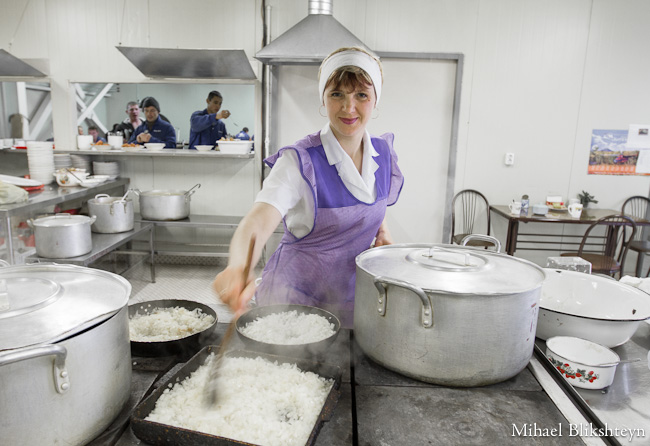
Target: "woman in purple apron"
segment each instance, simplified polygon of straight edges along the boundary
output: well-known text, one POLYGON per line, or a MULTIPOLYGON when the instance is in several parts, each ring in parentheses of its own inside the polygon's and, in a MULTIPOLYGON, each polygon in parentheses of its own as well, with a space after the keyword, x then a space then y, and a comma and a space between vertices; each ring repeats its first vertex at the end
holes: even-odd
POLYGON ((272 168, 252 209, 240 224, 232 239, 228 267, 216 277, 213 286, 221 299, 237 312, 241 312, 254 293, 259 305, 286 303, 316 306, 330 311, 340 317, 343 327, 351 327, 353 322, 356 256, 371 246, 391 244, 392 240, 385 221, 386 207, 397 201, 403 182, 393 147, 393 134, 372 137, 365 129, 381 96, 382 74, 379 59, 360 48, 342 48, 329 55, 321 65, 319 73, 319 93, 329 121, 323 129, 281 149, 264 161, 272 168), (244 284, 242 278, 250 238, 256 236, 253 264, 258 261, 262 249, 280 221, 284 221, 284 235, 277 249, 265 266, 260 286, 255 290, 252 274, 244 284))

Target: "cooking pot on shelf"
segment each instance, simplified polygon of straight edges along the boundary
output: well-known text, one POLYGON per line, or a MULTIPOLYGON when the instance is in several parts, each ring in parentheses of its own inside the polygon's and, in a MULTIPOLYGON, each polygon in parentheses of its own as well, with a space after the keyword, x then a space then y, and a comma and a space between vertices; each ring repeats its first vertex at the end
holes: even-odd
POLYGON ((134 218, 133 201, 122 197, 111 197, 106 194, 97 194, 94 199, 88 200, 88 210, 89 214, 97 218, 91 227, 92 232, 101 233, 119 233, 133 230, 134 226, 134 218))
POLYGON ((150 220, 180 220, 188 217, 190 213, 190 207, 191 195, 201 186, 199 182, 188 191, 182 190, 153 190, 142 192, 137 189, 132 190, 139 195, 140 212, 143 219, 150 220))
POLYGON ((50 258, 54 259, 75 257, 86 254, 92 250, 92 246, 91 225, 96 221, 95 217, 91 217, 80 215, 72 215, 68 213, 60 213, 55 215, 38 218, 34 220, 31 219, 27 221, 28 225, 34 229, 35 243, 36 253, 41 257, 50 258))
MULTIPOLYGON (((527 366, 533 352, 541 287, 545 277, 544 270, 531 262, 496 252, 455 245, 433 244, 398 244, 369 249, 356 257, 356 286, 354 310, 354 338, 366 355, 386 368, 419 380, 442 385, 469 387, 498 383, 516 375, 527 366)), ((473 238, 489 239, 499 245, 495 238, 483 236, 467 236, 464 242, 473 238)))
POLYGON ((85 445, 108 427, 123 408, 130 396, 131 368, 127 304, 132 286, 124 278, 108 272, 71 265, 36 264, 0 268, 0 281, 4 284, 9 303, 0 309, 0 412, 2 416, 2 443, 9 445, 85 445))

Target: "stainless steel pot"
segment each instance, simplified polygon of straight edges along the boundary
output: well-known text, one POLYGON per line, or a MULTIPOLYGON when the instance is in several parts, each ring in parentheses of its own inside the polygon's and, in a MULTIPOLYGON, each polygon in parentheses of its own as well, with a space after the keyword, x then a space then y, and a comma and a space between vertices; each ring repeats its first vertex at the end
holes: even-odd
POLYGON ((466 387, 487 385, 503 381, 516 375, 528 364, 533 352, 541 288, 545 275, 543 269, 527 261, 495 252, 454 245, 403 244, 378 247, 364 252, 356 258, 356 288, 354 312, 354 336, 362 350, 372 359, 387 368, 416 379, 437 384, 466 387))
POLYGON ((122 277, 103 271, 70 265, 39 264, 0 268, 0 281, 5 281, 9 296, 9 308, 0 309, 0 412, 2 416, 2 444, 15 445, 79 445, 86 444, 104 430, 122 410, 130 395, 131 367, 127 303, 132 286, 122 277))
POLYGON ((111 197, 106 194, 99 194, 93 199, 88 200, 88 211, 91 216, 95 216, 96 220, 91 227, 92 232, 101 233, 119 233, 133 230, 134 226, 134 218, 133 201, 122 197, 111 197))
POLYGON ((34 229, 36 251, 38 256, 53 259, 74 257, 86 254, 92 250, 91 224, 95 222, 96 217, 90 217, 63 213, 52 216, 44 217, 33 220, 28 220, 28 225, 34 229))
POLYGON ((133 189, 139 196, 140 212, 143 219, 150 220, 180 220, 188 217, 190 213, 190 206, 191 196, 201 185, 197 184, 187 191, 183 190, 154 190, 142 192, 137 189, 133 189))

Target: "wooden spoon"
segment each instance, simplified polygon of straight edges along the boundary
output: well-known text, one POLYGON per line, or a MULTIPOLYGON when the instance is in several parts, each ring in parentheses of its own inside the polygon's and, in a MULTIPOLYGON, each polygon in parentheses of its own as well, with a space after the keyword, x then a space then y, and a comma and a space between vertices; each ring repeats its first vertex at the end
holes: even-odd
MULTIPOLYGON (((235 329, 237 317, 235 316, 231 321, 225 334, 216 357, 213 361, 206 387, 206 391, 204 397, 204 404, 209 407, 214 406, 216 403, 218 398, 217 391, 217 379, 219 375, 221 365, 223 361, 223 357, 235 329)), ((243 282, 245 287, 248 278, 251 266, 256 239, 255 235, 252 235, 249 245, 243 276, 243 282)))

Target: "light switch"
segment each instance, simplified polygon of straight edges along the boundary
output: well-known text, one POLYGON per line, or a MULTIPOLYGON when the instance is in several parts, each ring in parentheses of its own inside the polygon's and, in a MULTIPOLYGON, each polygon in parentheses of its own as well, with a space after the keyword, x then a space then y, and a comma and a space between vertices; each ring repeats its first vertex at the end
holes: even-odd
POLYGON ((504 161, 505 165, 510 166, 514 165, 514 160, 515 156, 514 153, 506 153, 505 155, 505 159, 504 161))

